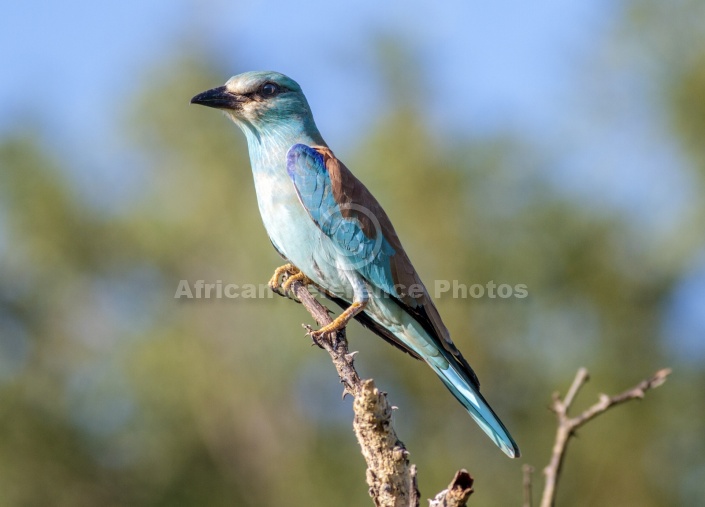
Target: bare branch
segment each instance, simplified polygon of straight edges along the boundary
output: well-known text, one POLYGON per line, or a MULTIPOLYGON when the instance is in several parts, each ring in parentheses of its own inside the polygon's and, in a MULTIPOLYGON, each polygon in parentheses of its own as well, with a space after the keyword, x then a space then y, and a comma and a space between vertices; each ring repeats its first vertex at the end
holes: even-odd
MULTIPOLYGON (((336 332, 328 333, 318 339, 314 339, 314 343, 328 352, 347 393, 354 397, 353 407, 355 414, 353 425, 355 434, 367 464, 367 481, 371 497, 376 507, 418 507, 420 495, 418 490, 415 465, 410 464, 407 450, 397 436, 391 421, 392 409, 387 400, 386 394, 379 391, 371 379, 361 380, 354 366, 354 353, 349 353, 345 329, 336 332)), ((473 479, 464 469, 456 473, 448 489, 441 492, 430 505, 441 507, 463 507, 472 492, 473 479)), ((291 291, 321 327, 332 322, 329 312, 308 290, 299 280, 291 282, 291 291)))
POLYGON ((523 477, 523 502, 522 507, 532 507, 532 475, 534 472, 534 467, 525 463, 522 467, 523 477))
POLYGON ((353 405, 355 414, 353 428, 368 466, 367 479, 371 495, 375 500, 376 505, 403 506, 418 505, 418 492, 415 467, 409 463, 407 451, 397 437, 391 422, 392 410, 384 394, 375 387, 373 379, 363 380, 353 405))
POLYGON ((599 401, 575 417, 569 418, 568 412, 579 390, 589 380, 589 374, 585 368, 580 368, 563 401, 556 392, 553 397, 552 410, 557 414, 558 426, 551 456, 548 466, 544 469, 545 483, 540 507, 554 507, 558 480, 561 472, 567 446, 570 439, 577 429, 604 412, 615 406, 630 400, 643 398, 646 391, 658 387, 664 383, 671 372, 671 369, 663 369, 656 372, 652 377, 641 382, 634 387, 612 397, 603 394, 599 396, 599 401))
POLYGON ((578 428, 594 418, 598 415, 617 405, 633 399, 641 399, 645 396, 645 392, 651 389, 658 387, 664 383, 671 372, 671 369, 661 369, 655 373, 652 377, 641 382, 634 387, 612 397, 602 394, 598 402, 573 419, 574 423, 574 429, 578 428))
POLYGON ((572 405, 573 401, 579 390, 589 379, 589 374, 586 368, 579 368, 575 378, 565 398, 562 403, 562 406, 566 409, 572 405))

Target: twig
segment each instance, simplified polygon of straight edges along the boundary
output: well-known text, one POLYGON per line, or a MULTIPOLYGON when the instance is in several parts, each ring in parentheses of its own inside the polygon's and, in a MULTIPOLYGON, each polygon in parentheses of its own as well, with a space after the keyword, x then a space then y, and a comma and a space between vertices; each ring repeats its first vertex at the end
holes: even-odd
POLYGON ((523 477, 523 507, 532 507, 532 475, 534 471, 534 467, 528 464, 524 464, 522 467, 523 477))
POLYGON ((589 374, 585 368, 580 368, 568 392, 562 401, 558 393, 554 393, 551 408, 557 415, 558 426, 551 457, 548 466, 544 469, 545 483, 540 507, 554 507, 558 480, 561 472, 567 446, 571 437, 575 435, 576 430, 591 420, 615 406, 630 400, 643 398, 646 391, 658 387, 664 383, 671 372, 671 369, 662 369, 656 372, 652 377, 641 382, 634 387, 612 397, 601 394, 598 402, 587 409, 577 416, 572 418, 568 416, 568 411, 580 389, 589 379, 589 374))
MULTIPOLYGON (((397 436, 391 421, 392 409, 387 400, 386 393, 380 392, 371 379, 361 380, 354 366, 354 353, 349 353, 345 329, 332 333, 327 333, 319 339, 314 339, 314 343, 328 352, 344 387, 344 393, 354 396, 353 408, 355 415, 353 425, 356 436, 367 464, 367 481, 370 493, 376 507, 418 507, 420 495, 418 490, 415 465, 410 464, 407 450, 397 436)), ((456 475, 448 489, 440 493, 430 504, 434 507, 464 507, 472 491, 473 478, 464 470, 460 470, 456 475)), ((332 322, 328 311, 308 290, 300 281, 293 281, 290 290, 321 327, 332 322)))

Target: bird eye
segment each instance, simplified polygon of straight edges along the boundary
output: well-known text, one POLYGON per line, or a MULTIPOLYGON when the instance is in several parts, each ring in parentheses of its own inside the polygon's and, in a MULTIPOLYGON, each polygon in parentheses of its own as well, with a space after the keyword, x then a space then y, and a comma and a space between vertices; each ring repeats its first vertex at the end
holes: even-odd
POLYGON ((280 91, 280 89, 276 84, 272 83, 266 83, 262 86, 261 91, 261 95, 265 97, 270 97, 276 94, 280 91))

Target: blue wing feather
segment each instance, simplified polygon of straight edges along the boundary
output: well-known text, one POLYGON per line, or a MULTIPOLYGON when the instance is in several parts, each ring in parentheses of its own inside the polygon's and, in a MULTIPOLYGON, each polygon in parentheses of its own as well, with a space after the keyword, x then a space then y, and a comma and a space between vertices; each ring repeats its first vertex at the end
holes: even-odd
POLYGON ((334 244, 363 277, 375 286, 390 294, 395 294, 395 290, 390 261, 396 252, 379 230, 375 232, 380 236, 370 237, 366 235, 358 219, 353 216, 345 216, 340 204, 335 200, 329 173, 326 168, 324 157, 315 149, 302 144, 297 144, 291 147, 287 155, 287 171, 293 182, 300 200, 314 222, 326 235, 332 239, 334 244))

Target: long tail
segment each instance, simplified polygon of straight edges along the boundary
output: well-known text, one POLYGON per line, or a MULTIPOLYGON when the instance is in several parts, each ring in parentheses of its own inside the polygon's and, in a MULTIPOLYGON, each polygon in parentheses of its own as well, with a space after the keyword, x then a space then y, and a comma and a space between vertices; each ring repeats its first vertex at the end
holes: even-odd
MULTIPOLYGON (((476 378, 470 367, 455 349, 453 353, 442 346, 443 337, 433 338, 432 324, 424 327, 418 308, 414 314, 409 308, 392 298, 383 298, 373 301, 382 311, 394 316, 400 306, 404 311, 400 317, 397 313, 398 325, 379 324, 376 314, 359 313, 356 318, 366 327, 372 330, 391 344, 423 360, 433 369, 456 399, 464 406, 474 420, 502 451, 511 458, 520 458, 520 450, 504 425, 480 393, 476 378)), ((344 309, 350 305, 344 300, 328 295, 344 309)))
POLYGON ((456 370, 452 362, 445 370, 429 361, 428 363, 458 401, 463 405, 472 417, 482 429, 495 443, 501 450, 511 458, 517 458, 521 455, 519 448, 503 424, 480 393, 466 378, 463 374, 456 370))

